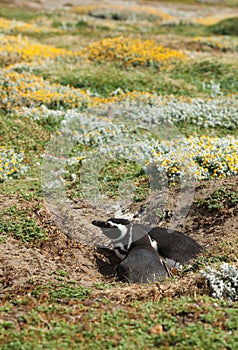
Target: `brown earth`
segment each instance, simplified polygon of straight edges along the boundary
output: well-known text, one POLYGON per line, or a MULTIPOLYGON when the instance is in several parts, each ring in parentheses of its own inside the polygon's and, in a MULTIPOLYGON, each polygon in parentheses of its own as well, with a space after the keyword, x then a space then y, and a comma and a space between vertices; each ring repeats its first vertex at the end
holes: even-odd
MULTIPOLYGON (((34 200, 28 201, 17 195, 7 196, 1 195, 0 200, 1 210, 16 204, 19 209, 28 209, 29 217, 34 218, 37 222, 47 233, 48 239, 30 244, 23 243, 12 237, 10 232, 0 247, 0 259, 1 265, 0 274, 1 296, 4 298, 13 293, 23 294, 27 293, 38 285, 45 285, 50 281, 56 284, 59 283, 59 271, 65 271, 67 275, 64 280, 74 280, 79 285, 92 287, 96 283, 115 283, 114 269, 118 261, 111 249, 95 247, 91 239, 91 244, 86 244, 79 241, 87 235, 92 238, 95 234, 103 238, 99 231, 90 222, 96 218, 108 218, 110 214, 104 214, 95 209, 85 201, 82 201, 80 206, 72 205, 72 211, 76 210, 78 220, 70 222, 73 230, 69 231, 67 224, 63 232, 55 223, 43 199, 39 205, 39 201, 34 200)), ((210 258, 221 257, 226 261, 238 262, 237 252, 238 212, 238 203, 233 204, 228 200, 224 203, 224 207, 220 209, 207 210, 206 202, 210 194, 222 187, 228 188, 230 192, 238 190, 238 177, 199 183, 196 188, 194 201, 187 216, 180 225, 179 230, 192 237, 205 247, 205 256, 210 258), (202 203, 199 207, 196 203, 202 203)), ((163 285, 146 287, 140 286, 124 287, 116 292, 113 288, 95 293, 102 295, 123 300, 148 298, 153 299, 163 294, 169 293, 169 295, 193 293, 202 293, 207 287, 200 275, 195 273, 191 270, 177 277, 176 281, 166 280, 163 285)), ((169 195, 171 204, 176 199, 177 193, 175 189, 169 195)), ((135 203, 132 211, 135 215, 142 203, 135 203)), ((168 226, 169 219, 161 222, 162 226, 168 226)))

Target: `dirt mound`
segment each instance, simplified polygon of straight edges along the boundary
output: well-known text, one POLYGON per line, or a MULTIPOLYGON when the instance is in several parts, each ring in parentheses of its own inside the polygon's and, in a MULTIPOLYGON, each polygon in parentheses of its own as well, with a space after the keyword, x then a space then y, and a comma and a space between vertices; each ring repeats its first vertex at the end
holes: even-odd
POLYGON ((31 285, 46 284, 49 280, 58 283, 61 272, 69 280, 73 280, 77 283, 84 286, 92 285, 95 281, 100 282, 107 280, 107 276, 113 275, 113 268, 109 261, 114 254, 106 249, 104 251, 95 249, 94 247, 83 244, 69 238, 60 230, 51 217, 43 201, 40 206, 38 202, 34 200, 30 201, 23 200, 20 196, 13 196, 9 199, 1 195, 0 202, 1 209, 11 208, 14 204, 15 208, 28 209, 28 215, 36 220, 39 226, 47 232, 47 238, 41 241, 36 241, 32 243, 24 243, 14 238, 10 232, 4 237, 3 241, 0 245, 0 260, 1 264, 0 275, 0 283, 3 295, 6 293, 10 293, 17 289, 23 291, 31 288, 31 285))

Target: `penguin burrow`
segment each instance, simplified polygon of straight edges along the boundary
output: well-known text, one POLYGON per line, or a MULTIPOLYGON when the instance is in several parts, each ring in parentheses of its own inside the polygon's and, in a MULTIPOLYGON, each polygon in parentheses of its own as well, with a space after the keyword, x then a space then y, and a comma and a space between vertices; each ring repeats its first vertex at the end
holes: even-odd
POLYGON ((126 219, 114 218, 105 221, 99 220, 92 221, 92 224, 100 228, 105 235, 112 241, 114 247, 115 253, 122 261, 118 267, 117 272, 120 279, 124 280, 126 279, 133 283, 140 282, 151 282, 157 279, 161 279, 168 275, 168 267, 173 267, 177 269, 181 269, 183 265, 196 257, 203 252, 203 248, 193 239, 178 231, 165 228, 157 227, 152 228, 146 225, 134 223, 126 219))
POLYGON ((105 222, 101 221, 93 221, 93 224, 101 228, 104 234, 111 239, 114 244, 116 255, 122 259, 116 270, 120 280, 132 283, 152 283, 163 279, 168 276, 166 263, 164 260, 152 246, 152 241, 145 229, 139 225, 135 231, 134 227, 129 221, 124 219, 113 219, 105 222))

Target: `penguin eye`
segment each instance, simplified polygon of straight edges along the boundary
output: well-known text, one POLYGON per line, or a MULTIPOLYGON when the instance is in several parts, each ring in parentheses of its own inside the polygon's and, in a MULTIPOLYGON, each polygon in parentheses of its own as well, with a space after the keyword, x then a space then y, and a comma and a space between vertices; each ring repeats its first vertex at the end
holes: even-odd
POLYGON ((111 222, 109 221, 107 222, 106 223, 106 227, 109 228, 116 228, 118 227, 111 222))

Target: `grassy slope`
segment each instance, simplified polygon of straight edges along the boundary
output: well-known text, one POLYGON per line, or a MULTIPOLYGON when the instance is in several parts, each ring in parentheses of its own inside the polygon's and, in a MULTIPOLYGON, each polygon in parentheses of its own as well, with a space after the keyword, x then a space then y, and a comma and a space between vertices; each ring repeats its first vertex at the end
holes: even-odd
MULTIPOLYGON (((61 299, 61 304, 50 301, 44 301, 27 297, 16 300, 4 305, 3 313, 11 315, 14 311, 21 315, 18 322, 24 326, 20 334, 14 332, 15 324, 5 321, 3 335, 9 339, 2 349, 18 349, 23 345, 25 349, 38 349, 42 348, 53 349, 68 349, 111 349, 115 348, 122 349, 148 348, 173 349, 189 349, 193 348, 206 349, 235 349, 238 340, 234 333, 236 329, 236 310, 224 302, 216 302, 212 299, 207 297, 192 298, 184 297, 177 300, 165 299, 161 302, 132 303, 124 307, 108 304, 106 300, 98 302, 88 301, 79 301, 86 296, 79 290, 76 300, 71 299, 71 306, 68 305, 67 299, 61 299), (37 304, 32 308, 32 302, 37 304), (27 311, 22 314, 22 309, 27 311)), ((52 299, 58 297, 56 293, 52 299)))

